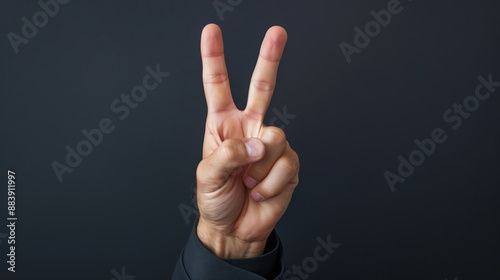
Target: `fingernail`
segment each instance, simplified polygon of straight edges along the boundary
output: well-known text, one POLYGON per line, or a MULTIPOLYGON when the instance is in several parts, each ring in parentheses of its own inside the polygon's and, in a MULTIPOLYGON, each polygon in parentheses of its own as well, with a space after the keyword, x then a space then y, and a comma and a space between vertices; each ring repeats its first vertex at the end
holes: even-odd
POLYGON ((245 185, 249 188, 252 189, 257 185, 257 181, 250 177, 246 177, 244 180, 245 185))
POLYGON ((261 154, 262 147, 263 145, 260 140, 259 140, 255 138, 251 138, 245 143, 248 155, 252 158, 257 157, 261 154))
POLYGON ((251 194, 252 198, 256 201, 258 202, 263 200, 264 199, 262 195, 261 195, 257 192, 255 192, 251 194))

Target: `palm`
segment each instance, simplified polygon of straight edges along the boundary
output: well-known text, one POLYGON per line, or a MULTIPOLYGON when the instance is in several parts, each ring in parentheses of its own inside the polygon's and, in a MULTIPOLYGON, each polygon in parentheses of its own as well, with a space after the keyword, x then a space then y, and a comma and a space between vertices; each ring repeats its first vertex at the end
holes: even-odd
MULTIPOLYGON (((240 170, 234 173, 220 190, 216 196, 211 196, 210 203, 220 205, 220 211, 217 213, 211 213, 214 215, 213 220, 221 221, 220 226, 223 231, 240 232, 242 236, 249 236, 249 231, 253 229, 258 225, 260 227, 270 227, 278 221, 271 219, 265 221, 259 217, 273 217, 273 215, 262 215, 266 210, 263 203, 255 202, 250 196, 250 190, 243 183, 243 175, 245 170, 240 170)), ((204 142, 204 156, 210 155, 225 139, 238 138, 259 137, 258 133, 262 126, 262 122, 251 118, 242 111, 235 109, 215 114, 211 114, 207 117, 207 121, 204 142)))
MULTIPOLYGON (((257 137, 264 126, 262 122, 273 92, 277 70, 286 39, 286 32, 280 28, 272 28, 263 42, 258 62, 253 75, 250 87, 247 108, 243 111, 238 110, 232 100, 227 72, 224 59, 222 37, 220 30, 217 26, 211 25, 202 37, 201 49, 203 64, 203 79, 208 108, 203 149, 203 158, 207 157, 213 153, 225 139, 257 137)), ((283 204, 271 201, 282 198, 277 197, 265 202, 256 202, 250 196, 250 191, 243 182, 243 177, 246 167, 232 173, 230 177, 223 185, 216 188, 204 188, 204 192, 198 192, 198 196, 203 196, 202 203, 199 207, 206 216, 224 232, 232 232, 249 239, 267 238, 267 236, 258 236, 263 232, 270 232, 284 212, 283 204)))

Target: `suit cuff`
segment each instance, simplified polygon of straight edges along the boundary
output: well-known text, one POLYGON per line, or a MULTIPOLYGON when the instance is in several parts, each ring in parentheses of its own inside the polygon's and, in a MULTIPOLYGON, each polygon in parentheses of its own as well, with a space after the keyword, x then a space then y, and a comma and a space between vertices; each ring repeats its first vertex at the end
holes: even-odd
POLYGON ((195 224, 180 259, 176 271, 180 268, 184 270, 186 276, 193 280, 201 279, 205 280, 214 279, 222 280, 227 279, 254 279, 258 280, 269 279, 279 279, 284 269, 284 264, 281 243, 275 231, 271 233, 267 241, 265 250, 263 255, 257 257, 246 259, 234 259, 228 260, 220 259, 203 246, 196 233, 196 228, 197 222, 195 224))

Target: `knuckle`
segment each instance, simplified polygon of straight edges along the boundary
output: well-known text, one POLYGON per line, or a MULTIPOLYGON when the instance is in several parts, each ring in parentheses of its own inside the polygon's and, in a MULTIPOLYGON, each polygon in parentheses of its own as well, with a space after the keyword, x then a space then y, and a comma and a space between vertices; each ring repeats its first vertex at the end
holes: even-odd
POLYGON ((299 183, 299 178, 298 174, 296 174, 287 185, 287 186, 284 190, 284 192, 289 192, 290 194, 294 194, 293 193, 297 187, 299 183))
POLYGON ((244 143, 240 141, 238 141, 234 139, 227 139, 222 143, 220 148, 222 149, 221 151, 224 157, 228 163, 233 163, 238 161, 242 156, 242 155, 246 154, 246 148, 244 143))
POLYGON ((298 186, 299 182, 299 174, 297 173, 291 181, 290 183, 292 186, 292 190, 293 190, 298 186))
POLYGON ((235 148, 236 145, 232 139, 230 139, 225 141, 220 145, 221 152, 224 158, 229 161, 233 161, 236 157, 237 156, 235 148))
POLYGON ((275 84, 272 82, 261 80, 259 80, 255 79, 251 81, 252 86, 256 89, 256 90, 264 92, 270 92, 274 91, 275 84))
POLYGON ((297 167, 296 163, 292 160, 288 158, 285 158, 280 162, 281 168, 285 174, 295 174, 297 171, 297 167))
POLYGON ((292 156, 294 163, 295 163, 297 172, 300 170, 300 161, 298 156, 296 152, 292 150, 292 156))
POLYGON ((220 84, 228 81, 228 76, 227 72, 225 73, 209 74, 205 74, 203 77, 204 84, 220 84))
POLYGON ((217 185, 220 181, 224 181, 226 179, 224 173, 221 173, 215 172, 218 175, 214 175, 214 168, 214 164, 211 160, 207 159, 200 161, 196 170, 196 176, 197 186, 208 187, 217 185))
POLYGON ((284 131, 280 128, 272 126, 268 127, 267 128, 265 134, 266 135, 266 139, 270 145, 275 146, 282 148, 286 147, 286 143, 287 143, 286 139, 286 135, 284 131))

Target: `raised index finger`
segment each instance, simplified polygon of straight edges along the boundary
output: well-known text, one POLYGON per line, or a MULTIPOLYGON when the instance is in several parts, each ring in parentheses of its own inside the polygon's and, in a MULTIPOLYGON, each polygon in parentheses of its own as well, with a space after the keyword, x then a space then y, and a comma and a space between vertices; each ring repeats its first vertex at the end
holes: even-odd
POLYGON ((220 28, 214 24, 208 24, 203 30, 201 38, 201 52, 203 68, 203 81, 208 110, 209 113, 215 112, 231 108, 231 107, 236 108, 232 99, 230 89, 228 75, 225 63, 222 34, 220 28))

